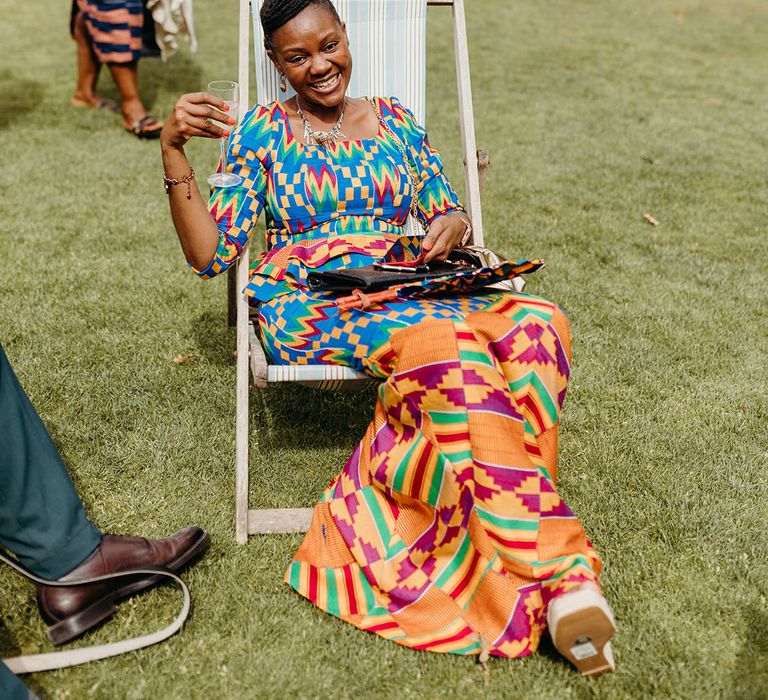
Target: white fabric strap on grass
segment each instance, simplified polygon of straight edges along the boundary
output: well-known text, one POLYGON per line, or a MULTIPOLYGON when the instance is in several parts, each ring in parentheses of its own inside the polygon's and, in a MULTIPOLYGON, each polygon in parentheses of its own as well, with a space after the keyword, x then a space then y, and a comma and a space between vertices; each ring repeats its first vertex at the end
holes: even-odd
POLYGON ((103 659, 133 651, 164 641, 181 629, 188 616, 191 605, 191 599, 188 587, 177 575, 167 570, 156 568, 137 569, 124 572, 63 583, 39 578, 11 559, 0 553, 0 559, 12 567, 16 571, 37 584, 59 587, 71 587, 142 574, 165 577, 174 581, 182 590, 184 599, 181 611, 170 625, 154 633, 112 643, 65 651, 12 657, 1 660, 16 675, 65 668, 103 659))
MULTIPOLYGON (((334 4, 347 29, 353 61, 353 70, 348 92, 350 97, 375 96, 395 96, 414 113, 420 124, 426 123, 426 0, 335 0, 334 4)), ((286 94, 279 91, 279 74, 268 58, 263 46, 264 38, 258 11, 264 0, 253 2, 253 30, 255 69, 258 101, 263 104, 276 100, 282 101, 295 94, 289 85, 286 94)))

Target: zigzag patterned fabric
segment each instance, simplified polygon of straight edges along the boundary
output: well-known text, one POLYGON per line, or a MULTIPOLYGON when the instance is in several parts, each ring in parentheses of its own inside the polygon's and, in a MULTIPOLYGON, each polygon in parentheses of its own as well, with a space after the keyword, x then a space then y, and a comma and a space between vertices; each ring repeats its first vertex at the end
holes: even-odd
POLYGON ((483 648, 498 656, 519 657, 535 652, 545 626, 548 601, 586 581, 595 581, 601 565, 578 520, 555 491, 558 420, 569 376, 569 327, 562 311, 550 302, 509 294, 500 296, 483 311, 470 313, 464 321, 427 320, 393 334, 389 342, 377 351, 379 366, 389 368, 388 380, 380 386, 374 420, 340 475, 329 485, 315 511, 310 529, 286 574, 286 582, 318 607, 354 625, 414 649, 461 654, 480 653, 483 648))
POLYGON ((386 358, 390 335, 427 319, 446 319, 461 322, 470 312, 485 310, 506 297, 503 293, 489 291, 471 296, 414 299, 381 303, 363 311, 354 309, 341 313, 336 303, 336 296, 330 293, 302 290, 277 297, 259 306, 259 322, 262 339, 274 363, 287 365, 340 364, 347 365, 381 379, 388 377, 391 369, 386 358))
POLYGON ((366 265, 383 254, 402 234, 413 196, 409 172, 412 163, 418 175, 417 192, 419 217, 426 226, 442 214, 463 210, 445 175, 439 154, 430 146, 426 133, 409 111, 394 98, 374 98, 381 117, 406 147, 410 163, 406 163, 390 131, 382 127, 372 139, 341 141, 326 147, 301 144, 294 136, 283 106, 278 102, 252 109, 231 136, 225 169, 244 178, 240 187, 214 188, 208 206, 219 227, 220 240, 216 255, 207 268, 197 273, 209 278, 224 271, 238 258, 263 208, 266 216, 268 251, 254 262, 245 294, 259 302, 305 287, 307 269, 328 269, 366 265))

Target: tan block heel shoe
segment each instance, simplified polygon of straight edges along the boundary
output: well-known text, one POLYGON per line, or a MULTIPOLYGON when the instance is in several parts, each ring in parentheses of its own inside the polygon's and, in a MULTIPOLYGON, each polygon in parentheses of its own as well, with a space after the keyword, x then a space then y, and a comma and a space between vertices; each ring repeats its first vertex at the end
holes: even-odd
POLYGON ((594 676, 613 671, 615 667, 610 641, 615 631, 615 623, 609 605, 595 584, 586 583, 571 591, 555 598, 548 605, 547 620, 552 640, 558 652, 572 663, 583 676, 594 676))

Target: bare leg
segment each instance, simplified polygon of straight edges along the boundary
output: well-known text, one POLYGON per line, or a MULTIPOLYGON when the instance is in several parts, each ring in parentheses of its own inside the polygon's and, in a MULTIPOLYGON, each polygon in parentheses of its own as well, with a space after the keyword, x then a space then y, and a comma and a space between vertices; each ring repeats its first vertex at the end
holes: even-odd
MULTIPOLYGON (((147 111, 140 98, 138 90, 138 77, 137 62, 120 64, 116 63, 108 64, 113 78, 121 95, 124 124, 127 128, 132 128, 134 124, 147 115, 147 111)), ((162 124, 154 121, 146 126, 144 131, 160 131, 162 124)))
POLYGON ((74 25, 74 34, 77 50, 77 84, 73 98, 73 102, 98 106, 101 98, 96 95, 95 88, 101 65, 94 53, 89 35, 86 29, 83 14, 79 13, 76 18, 74 25))

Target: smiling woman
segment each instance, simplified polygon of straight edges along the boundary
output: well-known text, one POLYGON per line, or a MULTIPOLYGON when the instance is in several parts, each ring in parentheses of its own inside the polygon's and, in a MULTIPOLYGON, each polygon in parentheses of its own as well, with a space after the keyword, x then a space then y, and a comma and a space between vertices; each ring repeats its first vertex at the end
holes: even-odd
POLYGON ((262 11, 267 54, 275 65, 283 81, 287 80, 296 92, 295 102, 289 101, 294 108, 289 115, 295 133, 304 132, 304 143, 326 142, 340 138, 345 140, 372 138, 378 130, 378 120, 368 104, 360 100, 350 100, 346 96, 352 70, 352 58, 345 26, 329 1, 309 5, 289 23, 283 20, 291 11, 289 4, 280 4, 279 9, 273 11, 270 6, 277 3, 266 3, 262 11), (323 20, 329 16, 333 19, 322 34, 317 34, 317 28, 323 20))
POLYGON ((601 564, 581 525, 555 491, 558 423, 570 375, 570 326, 561 308, 545 299, 494 290, 465 296, 408 299, 341 312, 332 293, 309 290, 306 279, 312 271, 365 266, 400 242, 409 213, 416 216, 428 232, 422 243, 425 262, 444 259, 467 232, 466 214, 443 171, 442 161, 412 113, 394 97, 348 98, 352 62, 345 26, 328 0, 266 0, 261 13, 268 55, 297 96, 251 109, 234 131, 222 168, 243 178, 240 186, 214 189, 207 207, 197 191, 173 186, 193 175, 183 147, 192 136, 216 138, 229 131, 212 123, 234 124, 223 102, 204 92, 181 96, 163 130, 161 141, 173 221, 188 262, 204 278, 215 276, 238 260, 263 209, 267 226, 267 250, 252 267, 245 293, 258 310, 260 335, 274 364, 345 364, 384 380, 373 421, 350 459, 322 496, 308 533, 285 577, 291 586, 316 605, 354 625, 413 648, 441 652, 519 657, 534 652, 548 625, 556 647, 586 675, 612 670, 613 618, 596 582, 601 564))

